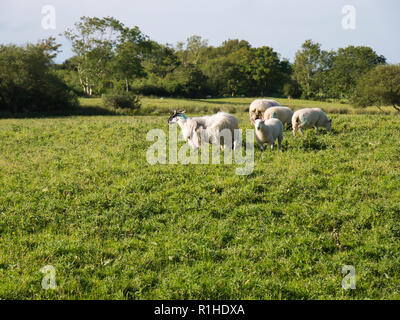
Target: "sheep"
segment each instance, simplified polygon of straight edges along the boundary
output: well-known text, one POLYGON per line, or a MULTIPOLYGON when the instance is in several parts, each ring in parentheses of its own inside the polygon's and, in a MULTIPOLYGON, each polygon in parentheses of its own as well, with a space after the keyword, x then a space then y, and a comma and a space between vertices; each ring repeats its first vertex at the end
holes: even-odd
POLYGON ((305 108, 307 109, 302 109, 295 112, 292 118, 293 136, 296 137, 297 132, 300 128, 301 135, 304 137, 304 128, 310 128, 315 127, 317 135, 319 131, 319 127, 325 127, 329 133, 332 124, 332 120, 329 120, 327 116, 321 109, 317 108, 305 108))
POLYGON ((227 147, 235 150, 238 142, 236 130, 239 130, 239 122, 237 118, 225 112, 220 112, 212 116, 208 116, 193 118, 188 118, 185 114, 186 111, 177 111, 175 110, 168 121, 169 124, 177 123, 181 127, 184 138, 193 149, 196 150, 201 146, 202 142, 208 142, 214 144, 220 143, 223 137, 224 142, 221 148, 224 151, 227 147), (225 138, 225 134, 230 133, 230 139, 225 138))
POLYGON ((256 140, 261 149, 262 153, 264 150, 264 144, 266 143, 271 146, 271 150, 274 151, 274 145, 276 140, 278 140, 278 150, 282 150, 281 149, 282 142, 284 138, 284 132, 283 123, 279 119, 271 118, 273 119, 265 120, 257 119, 255 122, 255 132, 256 140))
POLYGON ((272 118, 276 118, 280 120, 283 124, 287 124, 291 125, 292 123, 292 118, 294 113, 290 108, 286 107, 274 107, 267 109, 264 114, 264 120, 268 120, 272 118))
POLYGON ((249 111, 251 123, 254 124, 256 119, 263 119, 264 114, 267 109, 276 106, 280 106, 279 102, 275 101, 276 100, 256 99, 258 100, 253 101, 250 106, 249 111))

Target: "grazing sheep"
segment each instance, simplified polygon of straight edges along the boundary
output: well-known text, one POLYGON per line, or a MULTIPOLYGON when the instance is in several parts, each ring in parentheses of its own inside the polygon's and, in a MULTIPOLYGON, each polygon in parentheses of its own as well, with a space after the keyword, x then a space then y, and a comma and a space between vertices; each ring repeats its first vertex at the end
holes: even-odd
POLYGON ((275 142, 278 138, 278 150, 282 150, 281 149, 282 142, 284 138, 284 130, 282 122, 278 119, 273 118, 268 120, 263 120, 257 119, 255 122, 255 132, 256 140, 260 147, 262 152, 264 149, 264 144, 266 143, 271 146, 271 150, 273 151, 275 142))
POLYGON ((319 127, 325 127, 329 132, 331 128, 332 120, 329 120, 327 116, 321 109, 317 108, 308 108, 306 109, 302 109, 295 112, 292 119, 293 134, 295 138, 297 133, 298 129, 304 137, 304 129, 313 127, 316 128, 316 132, 318 135, 319 127))
POLYGON ((259 99, 254 101, 253 101, 249 109, 250 119, 253 125, 255 122, 255 120, 259 119, 263 119, 264 114, 267 109, 276 106, 281 106, 278 102, 274 100, 259 99))
POLYGON ((177 123, 181 127, 184 138, 193 149, 196 150, 201 146, 202 142, 206 142, 214 144, 219 144, 223 139, 223 146, 221 143, 221 149, 224 150, 227 148, 235 149, 238 142, 235 130, 239 130, 239 122, 237 118, 225 112, 220 112, 212 116, 208 116, 193 118, 189 118, 185 115, 185 111, 175 111, 172 114, 169 120, 169 124, 177 123), (231 136, 225 138, 228 133, 231 136))
POLYGON ((287 124, 291 125, 292 123, 292 118, 294 113, 290 108, 286 107, 274 107, 267 109, 264 114, 264 120, 268 120, 272 118, 276 118, 280 120, 283 124, 287 124))

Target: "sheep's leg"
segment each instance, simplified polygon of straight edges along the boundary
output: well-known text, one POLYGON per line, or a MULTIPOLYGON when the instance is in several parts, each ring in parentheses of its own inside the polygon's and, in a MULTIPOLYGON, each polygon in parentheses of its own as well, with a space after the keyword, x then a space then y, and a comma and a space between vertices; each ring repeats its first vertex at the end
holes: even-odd
POLYGON ((317 136, 319 132, 319 127, 317 126, 315 127, 316 131, 317 136))
POLYGON ((271 151, 273 152, 274 151, 275 143, 272 143, 271 146, 271 151))
POLYGON ((293 127, 293 135, 295 138, 299 129, 299 125, 296 123, 293 127))
POLYGON ((300 131, 303 138, 305 135, 304 133, 304 129, 302 128, 300 128, 300 131))
POLYGON ((283 139, 283 136, 280 136, 278 139, 278 149, 280 152, 281 148, 283 139))
POLYGON ((264 152, 264 148, 263 144, 260 144, 261 153, 262 152, 264 152))

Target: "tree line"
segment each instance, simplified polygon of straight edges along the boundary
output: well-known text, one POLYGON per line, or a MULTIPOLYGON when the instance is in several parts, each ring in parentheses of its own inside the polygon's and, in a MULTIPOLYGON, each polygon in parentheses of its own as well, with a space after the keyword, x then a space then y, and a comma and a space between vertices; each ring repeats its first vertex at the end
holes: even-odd
POLYGON ((319 43, 307 40, 297 52, 293 64, 269 46, 255 47, 245 40, 230 39, 217 46, 212 46, 199 36, 193 36, 175 45, 161 44, 149 38, 137 27, 131 28, 114 18, 81 17, 79 21, 65 31, 62 35, 70 41, 74 55, 61 64, 54 64, 54 58, 60 48, 53 38, 23 47, 0 45, 0 89, 0 109, 16 112, 32 104, 37 108, 48 109, 56 103, 57 97, 65 102, 57 105, 76 105, 76 96, 118 95, 136 99, 135 95, 147 95, 194 98, 233 96, 270 96, 325 100, 334 99, 349 100, 357 105, 384 104, 399 105, 396 96, 400 95, 399 66, 387 65, 385 57, 375 52, 372 48, 363 46, 350 46, 333 51, 324 51, 319 43), (390 74, 392 82, 389 86, 378 81, 385 81, 383 74, 390 74), (34 98, 40 101, 44 99, 42 107, 34 98))

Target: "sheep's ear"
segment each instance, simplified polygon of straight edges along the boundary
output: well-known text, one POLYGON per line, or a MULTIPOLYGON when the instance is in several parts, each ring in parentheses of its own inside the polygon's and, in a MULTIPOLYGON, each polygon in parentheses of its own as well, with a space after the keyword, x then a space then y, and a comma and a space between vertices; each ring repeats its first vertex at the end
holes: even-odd
POLYGON ((178 111, 174 110, 171 115, 168 121, 168 123, 172 124, 171 123, 171 121, 176 117, 177 113, 177 112, 178 111))

